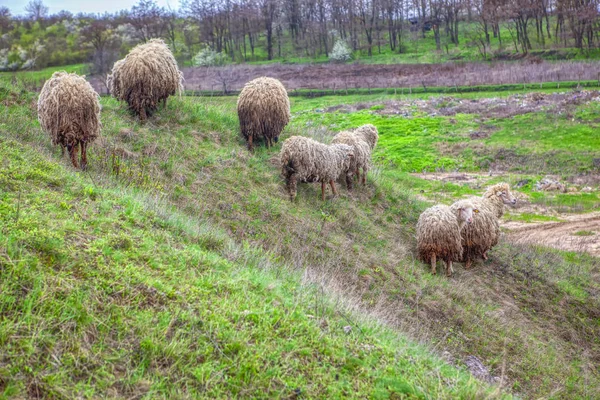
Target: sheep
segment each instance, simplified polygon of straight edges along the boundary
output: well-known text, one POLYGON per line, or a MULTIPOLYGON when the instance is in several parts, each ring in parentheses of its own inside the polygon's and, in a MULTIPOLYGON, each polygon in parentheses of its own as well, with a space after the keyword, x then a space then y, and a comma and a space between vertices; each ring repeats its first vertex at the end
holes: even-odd
POLYGON ((480 213, 473 223, 466 227, 462 232, 463 257, 461 261, 465 263, 465 267, 469 269, 473 261, 480 257, 487 261, 487 251, 494 247, 498 242, 500 234, 499 218, 503 216, 505 204, 516 205, 516 199, 510 191, 510 186, 506 183, 498 183, 488 188, 482 197, 473 197, 469 199, 480 211, 480 213))
POLYGON ((281 172, 286 182, 286 187, 292 202, 295 198, 297 193, 297 182, 321 182, 322 200, 325 201, 325 185, 329 183, 335 196, 338 194, 334 183, 342 174, 351 174, 350 165, 354 155, 352 147, 344 144, 336 144, 326 145, 309 138, 298 136, 293 136, 284 141, 280 152, 281 172))
POLYGON ((286 89, 277 79, 266 77, 260 77, 246 83, 238 98, 237 105, 237 109, 240 125, 241 133, 247 143, 249 152, 253 150, 253 140, 264 137, 267 148, 278 142, 279 136, 291 118, 290 108, 290 104, 286 89))
POLYGON ((61 145, 62 155, 67 147, 74 168, 79 168, 77 153, 80 146, 81 150, 80 164, 82 169, 87 168, 87 146, 99 137, 101 127, 100 114, 101 108, 98 94, 84 77, 76 74, 59 71, 54 73, 50 79, 46 81, 40 93, 37 104, 38 114, 38 119, 43 130, 51 136, 52 145, 61 145))
POLYGON ((167 97, 183 92, 183 76, 172 53, 162 39, 152 39, 148 42, 134 47, 125 58, 116 62, 107 78, 107 86, 113 97, 128 103, 130 109, 138 115, 142 123, 146 120, 148 114, 153 112, 161 101, 166 106, 167 97))
POLYGON ((442 205, 437 205, 429 208, 422 213, 419 218, 416 227, 418 256, 422 261, 431 265, 432 274, 436 275, 436 263, 439 258, 446 263, 446 275, 450 277, 453 271, 452 264, 453 261, 459 261, 462 257, 463 250, 461 240, 461 230, 463 230, 466 224, 471 224, 473 220, 473 213, 479 212, 469 200, 460 200, 450 206, 442 205))
MULTIPOLYGON (((354 157, 351 166, 351 170, 360 183, 360 168, 363 172, 362 181, 363 185, 366 185, 366 176, 371 163, 371 153, 377 142, 378 138, 377 128, 370 124, 368 124, 351 131, 342 131, 335 135, 332 141, 335 145, 337 143, 346 144, 352 146, 354 151, 354 157)), ((352 190, 352 174, 346 178, 347 188, 352 190)))

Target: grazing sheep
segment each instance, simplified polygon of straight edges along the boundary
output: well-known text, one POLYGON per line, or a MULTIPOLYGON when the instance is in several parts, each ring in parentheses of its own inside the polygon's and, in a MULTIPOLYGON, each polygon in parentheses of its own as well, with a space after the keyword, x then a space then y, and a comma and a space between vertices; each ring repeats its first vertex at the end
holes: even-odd
POLYGON ((183 76, 172 53, 162 39, 153 39, 148 42, 134 47, 124 59, 116 62, 111 73, 107 78, 107 85, 113 97, 128 103, 130 109, 137 114, 142 122, 146 120, 148 114, 152 113, 157 107, 161 100, 166 107, 166 100, 170 96, 183 91, 183 76))
MULTIPOLYGON (((352 146, 354 151, 354 157, 351 164, 351 170, 360 183, 360 168, 363 172, 362 181, 363 185, 366 185, 366 176, 371 163, 371 153, 378 140, 378 133, 375 126, 368 124, 351 131, 344 131, 340 132, 334 136, 332 143, 346 144, 352 146)), ((352 175, 348 175, 346 181, 348 189, 352 190, 352 175)))
POLYGON ((509 204, 513 205, 517 202, 510 190, 510 186, 506 183, 498 183, 488 188, 482 197, 475 197, 468 199, 481 211, 472 224, 465 228, 462 232, 463 257, 461 261, 465 263, 465 267, 469 269, 473 261, 478 258, 482 258, 487 261, 487 251, 497 244, 500 236, 500 228, 498 219, 501 218, 504 212, 504 205, 509 204))
POLYGON ((422 261, 431 265, 432 273, 436 275, 436 262, 439 258, 444 261, 446 265, 446 273, 449 277, 453 271, 452 264, 453 261, 459 261, 462 257, 461 231, 466 224, 471 224, 473 220, 473 214, 478 212, 474 205, 468 200, 460 200, 450 206, 440 205, 434 206, 424 211, 419 218, 416 228, 417 232, 417 240, 418 256, 422 261))
POLYGON ((38 119, 43 130, 51 136, 52 144, 61 146, 63 156, 65 147, 68 149, 71 161, 74 167, 78 168, 77 153, 80 146, 81 148, 80 168, 85 169, 87 165, 87 145, 91 143, 99 136, 101 127, 99 96, 86 79, 74 73, 60 71, 54 73, 49 80, 45 82, 38 99, 38 119))
POLYGON ((247 142, 248 150, 253 150, 253 140, 264 137, 267 148, 268 148, 278 141, 279 136, 289 121, 291 116, 289 99, 285 88, 278 80, 267 77, 260 77, 245 84, 238 98, 237 104, 237 108, 241 131, 241 133, 247 142))
POLYGON ((325 200, 325 185, 329 183, 335 196, 338 194, 334 183, 342 174, 351 174, 350 166, 351 160, 354 156, 352 147, 342 144, 325 145, 309 138, 298 136, 292 136, 283 143, 280 155, 282 174, 286 181, 286 187, 292 201, 295 199, 297 191, 297 182, 321 182, 322 200, 325 200))

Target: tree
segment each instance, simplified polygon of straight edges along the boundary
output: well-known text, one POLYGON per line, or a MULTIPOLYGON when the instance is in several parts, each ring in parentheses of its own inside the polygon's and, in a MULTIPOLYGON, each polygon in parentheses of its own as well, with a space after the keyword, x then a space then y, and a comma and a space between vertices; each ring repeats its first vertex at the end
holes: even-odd
POLYGON ((46 18, 48 15, 48 8, 43 4, 42 0, 32 0, 26 5, 25 10, 27 13, 28 18, 37 21, 46 18))
POLYGON ((4 32, 9 30, 11 26, 11 17, 10 10, 6 7, 1 5, 0 10, 0 34, 4 33, 4 32))
POLYGON ((164 9, 158 6, 154 0, 140 0, 139 3, 133 6, 130 15, 130 23, 135 28, 136 34, 141 41, 146 42, 153 38, 158 38, 162 36, 167 26, 166 13, 164 9))

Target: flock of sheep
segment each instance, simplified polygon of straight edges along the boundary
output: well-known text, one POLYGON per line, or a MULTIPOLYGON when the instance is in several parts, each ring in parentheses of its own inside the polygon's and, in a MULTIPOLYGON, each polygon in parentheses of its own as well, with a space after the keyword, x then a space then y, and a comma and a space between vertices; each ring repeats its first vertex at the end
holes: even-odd
MULTIPOLYGON (((482 197, 458 201, 451 206, 437 205, 423 212, 417 223, 418 258, 432 267, 432 273, 436 274, 436 261, 445 261, 447 276, 453 272, 452 262, 464 262, 467 270, 477 258, 487 259, 487 253, 498 241, 500 231, 498 219, 502 216, 505 204, 514 204, 515 200, 507 184, 501 183, 490 187, 482 197)), ((320 182, 323 201, 327 184, 337 196, 335 182, 341 180, 346 182, 348 190, 352 190, 354 179, 366 185, 366 178, 371 162, 371 154, 378 141, 378 131, 373 125, 367 124, 352 130, 342 131, 335 136, 330 144, 324 144, 307 137, 293 136, 283 142, 280 154, 281 170, 290 199, 295 200, 298 183, 320 182)), ((72 165, 85 168, 87 164, 86 149, 101 133, 99 96, 85 78, 73 73, 57 72, 44 85, 38 99, 38 116, 41 126, 51 137, 52 143, 68 150, 72 165), (80 164, 76 158, 80 147, 81 151, 80 164)), ((147 43, 136 46, 125 58, 116 62, 106 81, 112 96, 127 103, 131 111, 138 115, 143 123, 162 101, 165 105, 169 96, 181 93, 183 77, 171 52, 161 39, 153 39, 147 43)), ((256 140, 262 138, 269 149, 277 140, 290 119, 290 104, 286 89, 277 79, 262 77, 248 82, 240 93, 237 104, 241 132, 251 152, 256 140)))

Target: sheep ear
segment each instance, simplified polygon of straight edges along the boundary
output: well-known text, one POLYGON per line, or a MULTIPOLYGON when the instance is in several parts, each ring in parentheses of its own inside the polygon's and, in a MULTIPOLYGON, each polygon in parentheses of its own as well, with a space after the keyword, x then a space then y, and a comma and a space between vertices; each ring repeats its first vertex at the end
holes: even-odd
POLYGON ((474 214, 475 213, 479 213, 479 209, 473 209, 474 214))

